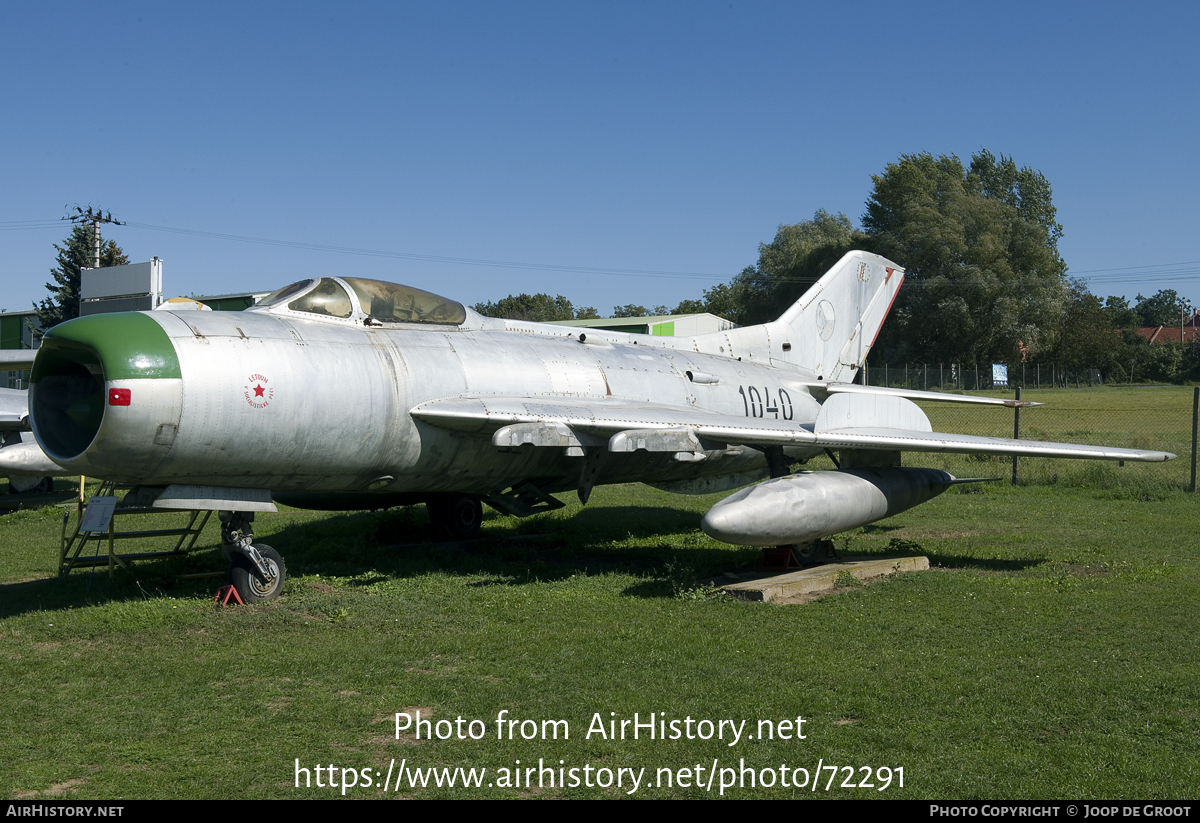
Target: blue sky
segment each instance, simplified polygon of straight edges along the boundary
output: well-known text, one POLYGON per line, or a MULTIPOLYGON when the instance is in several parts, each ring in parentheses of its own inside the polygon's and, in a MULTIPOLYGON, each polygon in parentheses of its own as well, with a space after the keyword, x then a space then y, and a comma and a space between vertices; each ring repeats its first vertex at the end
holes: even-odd
POLYGON ((756 261, 758 244, 823 207, 859 222, 875 175, 905 153, 956 154, 965 161, 982 147, 1046 174, 1066 233, 1059 246, 1072 274, 1088 278, 1093 293, 1134 295, 1171 287, 1200 306, 1200 166, 1197 162, 1200 6, 1195 4, 627 2, 603 3, 107 3, 6 4, 3 8, 0 241, 3 308, 17 311, 44 297, 66 205, 99 206, 131 225, 106 229, 135 262, 162 257, 168 294, 269 290, 308 275, 343 274, 406 282, 472 303, 520 292, 549 292, 608 313, 617 303, 674 304, 729 278, 756 261))

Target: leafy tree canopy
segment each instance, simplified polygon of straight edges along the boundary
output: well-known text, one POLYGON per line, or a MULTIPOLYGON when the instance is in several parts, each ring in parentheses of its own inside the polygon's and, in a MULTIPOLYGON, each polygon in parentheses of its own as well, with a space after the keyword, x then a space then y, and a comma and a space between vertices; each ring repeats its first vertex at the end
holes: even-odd
POLYGON ((987 152, 975 156, 970 175, 956 156, 905 155, 873 178, 875 184, 863 220, 871 250, 891 258, 906 268, 906 281, 879 343, 888 357, 927 359, 934 362, 983 362, 1015 358, 1021 348, 1034 357, 1053 349, 1067 304, 1066 266, 1056 250, 1061 229, 1055 221, 1049 185, 1040 173, 1016 168, 1009 157, 997 160, 987 152))
POLYGON ((658 305, 650 309, 640 305, 630 304, 625 304, 627 305, 614 307, 612 317, 619 318, 657 316, 667 315, 672 313, 668 307, 664 305, 658 305))
MULTIPOLYGON (((532 294, 511 295, 496 302, 479 303, 472 307, 484 316, 539 322, 547 322, 576 319, 600 319, 600 315, 594 307, 584 307, 576 309, 568 299, 560 295, 553 298, 546 294, 532 294)), ((706 292, 706 300, 685 300, 673 309, 665 305, 657 305, 651 308, 635 304, 614 307, 612 317, 618 318, 702 313, 707 311, 718 315, 730 308, 731 302, 728 298, 729 286, 721 285, 706 292), (715 301, 707 298, 714 296, 715 301)))
MULTIPOLYGON (((703 311, 732 321, 741 324, 736 318, 740 310, 734 290, 729 284, 719 284, 703 292, 703 301, 694 301, 700 303, 703 311)), ((677 311, 677 313, 697 313, 691 309, 691 301, 683 301, 690 306, 686 311, 677 311)))
POLYGON ((1089 292, 1084 284, 1078 281, 1071 281, 1066 306, 1057 344, 1052 354, 1053 361, 1071 370, 1077 371, 1090 368, 1100 369, 1107 374, 1119 373, 1125 343, 1099 298, 1089 292))
POLYGON ((1118 329, 1132 329, 1141 327, 1141 320, 1137 313, 1129 304, 1127 299, 1121 296, 1110 296, 1105 299, 1104 311, 1111 325, 1118 329))
POLYGON ((671 313, 676 315, 693 314, 703 313, 707 311, 704 300, 686 299, 681 301, 671 313))
POLYGON ((1057 256, 1057 242, 1063 236, 1063 227, 1056 221, 1056 209, 1053 204, 1051 186, 1043 174, 1027 167, 1018 168, 1012 158, 1001 155, 998 160, 988 149, 982 149, 978 154, 974 155, 970 166, 969 183, 987 196, 998 199, 1016 208, 1018 216, 1025 221, 1042 226, 1046 231, 1048 244, 1057 256))
MULTIPOLYGON (((79 316, 81 268, 95 266, 95 240, 94 227, 89 224, 75 224, 65 246, 54 245, 57 252, 57 265, 50 270, 55 282, 45 284, 51 296, 33 305, 43 330, 79 316)), ((129 260, 122 250, 111 239, 106 242, 101 238, 100 265, 106 267, 129 264, 129 260)))
POLYGON ((531 295, 522 293, 518 295, 510 295, 497 302, 478 303, 473 308, 482 315, 490 317, 537 322, 595 318, 599 316, 594 308, 586 307, 576 310, 568 299, 561 295, 552 297, 544 293, 531 295))
POLYGON ((1184 299, 1179 297, 1174 289, 1161 290, 1151 297, 1144 297, 1140 294, 1137 295, 1137 304, 1134 310, 1139 318, 1139 327, 1156 327, 1162 325, 1169 326, 1173 325, 1178 326, 1183 318, 1189 317, 1191 313, 1191 305, 1184 299))
POLYGON ((819 209, 810 221, 780 226, 773 241, 759 245, 759 260, 756 266, 748 267, 736 276, 729 287, 719 287, 705 293, 706 310, 728 318, 741 325, 758 324, 776 319, 827 271, 842 255, 867 241, 865 235, 855 230, 847 216, 819 209))

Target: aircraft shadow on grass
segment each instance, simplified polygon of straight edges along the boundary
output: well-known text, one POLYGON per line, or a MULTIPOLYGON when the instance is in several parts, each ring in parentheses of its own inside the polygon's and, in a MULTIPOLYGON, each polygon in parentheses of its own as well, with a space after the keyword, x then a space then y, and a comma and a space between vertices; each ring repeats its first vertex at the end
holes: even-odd
MULTIPOLYGON (((699 579, 753 570, 760 551, 752 547, 708 548, 693 544, 701 513, 668 507, 600 506, 581 510, 570 518, 536 518, 524 522, 522 531, 497 534, 485 530, 484 537, 467 541, 443 541, 420 507, 332 515, 320 520, 290 525, 262 539, 282 550, 290 578, 313 576, 347 578, 349 587, 360 589, 389 579, 406 579, 434 572, 486 577, 472 586, 519 586, 585 575, 620 573, 643 578, 624 592, 630 597, 669 598, 699 579)), ((180 573, 219 572, 223 561, 211 527, 188 557, 139 561, 110 581, 106 569, 77 569, 65 578, 50 577, 0 585, 0 617, 70 608, 98 602, 127 602, 167 596, 192 597, 225 584, 224 574, 195 580, 178 580, 180 573)), ((1012 572, 1044 564, 1045 557, 999 559, 930 551, 917 544, 897 541, 895 554, 926 554, 934 567, 962 570, 1012 572)), ((864 533, 887 534, 903 527, 878 523, 864 528, 864 533)), ((499 517, 488 514, 484 526, 499 517)))
MULTIPOLYGON (((569 520, 536 518, 523 522, 521 531, 497 534, 485 532, 482 538, 464 541, 445 541, 419 506, 376 512, 352 512, 287 526, 261 539, 281 551, 291 577, 311 576, 347 578, 349 587, 365 587, 384 580, 410 578, 433 572, 452 573, 489 578, 473 585, 517 585, 568 578, 580 574, 624 573, 664 580, 659 596, 669 596, 673 590, 665 577, 678 568, 724 569, 736 564, 752 565, 758 550, 671 546, 667 540, 696 533, 701 514, 667 507, 621 506, 584 509, 569 520), (614 548, 613 542, 632 540, 632 544, 614 548)), ((192 597, 226 583, 224 575, 181 581, 179 575, 220 571, 223 563, 215 527, 210 524, 189 556, 136 561, 110 581, 106 567, 78 568, 62 579, 54 576, 0 585, 0 618, 31 612, 73 608, 98 602, 127 602, 166 596, 192 597)), ((485 514, 485 525, 499 516, 485 514)), ((138 551, 129 546, 117 550, 138 551)), ((85 554, 94 555, 94 545, 85 554)))
POLYGON ((439 541, 436 529, 420 515, 419 508, 376 514, 352 514, 285 528, 265 540, 286 546, 290 575, 314 574, 350 577, 350 586, 366 586, 388 578, 408 578, 437 571, 484 577, 471 586, 514 586, 565 579, 582 574, 627 574, 646 579, 649 586, 639 586, 638 596, 671 596, 681 571, 695 569, 698 576, 738 567, 751 568, 758 555, 758 549, 692 545, 702 513, 665 507, 613 506, 582 510, 569 519, 548 518, 527 520, 520 531, 489 534, 486 517, 483 538, 466 541, 439 541), (322 534, 335 532, 348 536, 344 547, 320 540, 322 534))

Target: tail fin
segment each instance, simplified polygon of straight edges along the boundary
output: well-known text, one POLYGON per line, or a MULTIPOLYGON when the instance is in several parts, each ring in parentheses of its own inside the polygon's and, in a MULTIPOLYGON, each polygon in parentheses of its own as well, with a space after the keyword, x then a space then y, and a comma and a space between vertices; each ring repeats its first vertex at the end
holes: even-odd
POLYGON ((754 361, 798 367, 825 382, 850 382, 870 351, 903 281, 904 270, 885 258, 863 251, 851 251, 846 254, 776 321, 695 338, 696 350, 716 353, 718 342, 728 346, 728 353, 754 361))

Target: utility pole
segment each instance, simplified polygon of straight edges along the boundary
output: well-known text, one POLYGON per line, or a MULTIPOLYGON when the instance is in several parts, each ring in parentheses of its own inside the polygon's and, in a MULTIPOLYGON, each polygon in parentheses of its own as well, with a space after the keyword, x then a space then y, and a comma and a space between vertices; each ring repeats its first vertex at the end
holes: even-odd
POLYGON ((99 228, 100 224, 126 225, 124 221, 115 220, 109 211, 105 216, 102 210, 97 209, 94 213, 90 205, 86 211, 75 205, 76 214, 63 217, 62 219, 80 223, 91 223, 93 227, 94 247, 94 268, 100 268, 100 260, 101 240, 99 228))

